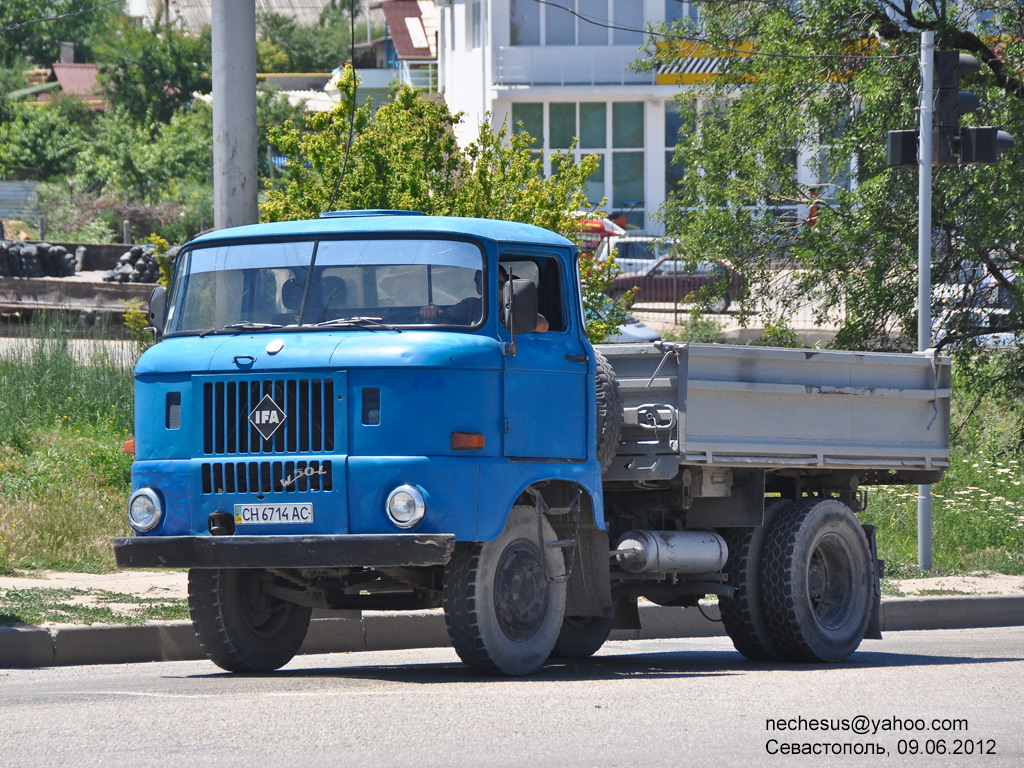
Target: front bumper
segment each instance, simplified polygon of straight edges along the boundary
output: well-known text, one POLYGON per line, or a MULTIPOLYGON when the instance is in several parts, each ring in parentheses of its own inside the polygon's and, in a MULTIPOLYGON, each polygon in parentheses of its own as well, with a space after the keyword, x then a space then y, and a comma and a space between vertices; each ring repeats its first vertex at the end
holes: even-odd
POLYGON ((355 534, 351 535, 311 535, 149 536, 118 538, 113 542, 117 566, 124 568, 299 568, 342 567, 392 567, 440 565, 449 562, 455 543, 455 534, 355 534))

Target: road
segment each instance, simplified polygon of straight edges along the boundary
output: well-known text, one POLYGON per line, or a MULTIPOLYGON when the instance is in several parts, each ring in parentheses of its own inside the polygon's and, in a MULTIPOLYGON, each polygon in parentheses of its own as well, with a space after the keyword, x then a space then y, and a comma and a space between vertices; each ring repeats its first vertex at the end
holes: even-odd
POLYGON ((1024 730, 1019 684, 1024 678, 1024 629, 1010 628, 890 633, 883 642, 867 641, 848 664, 821 667, 772 665, 745 661, 721 638, 611 642, 590 662, 550 665, 530 679, 480 678, 459 665, 450 648, 299 657, 275 675, 228 676, 206 661, 0 671, 0 765, 254 766, 489 766, 874 765, 1018 766, 1024 764, 1024 730), (773 753, 793 744, 877 745, 887 756, 854 754, 807 757, 773 753), (869 717, 867 733, 769 729, 768 720, 785 720, 784 726, 810 728, 809 719, 854 721, 857 716, 869 717))

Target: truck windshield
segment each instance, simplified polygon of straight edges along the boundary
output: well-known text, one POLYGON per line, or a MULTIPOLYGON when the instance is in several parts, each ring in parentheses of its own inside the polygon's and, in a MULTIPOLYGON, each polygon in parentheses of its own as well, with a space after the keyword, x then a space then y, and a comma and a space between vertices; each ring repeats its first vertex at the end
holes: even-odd
POLYGON ((431 327, 477 326, 483 319, 482 282, 482 250, 469 242, 437 239, 395 239, 331 240, 225 245, 192 248, 182 255, 168 307, 166 332, 175 333, 309 326, 375 329, 385 326, 431 327))

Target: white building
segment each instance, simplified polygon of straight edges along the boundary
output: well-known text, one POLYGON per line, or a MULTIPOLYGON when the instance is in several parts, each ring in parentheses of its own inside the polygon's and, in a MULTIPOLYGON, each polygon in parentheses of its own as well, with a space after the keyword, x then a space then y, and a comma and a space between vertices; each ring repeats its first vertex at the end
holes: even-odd
POLYGON ((669 162, 678 131, 678 116, 669 99, 679 91, 679 77, 631 71, 630 64, 640 57, 646 23, 677 19, 692 12, 690 3, 677 0, 554 0, 550 3, 533 0, 439 0, 441 19, 438 44, 440 88, 452 110, 466 112, 459 141, 470 142, 489 112, 492 127, 522 123, 542 148, 548 173, 551 153, 569 147, 574 137, 579 137, 577 154, 599 154, 602 167, 591 181, 588 196, 594 204, 607 197, 606 209, 613 218, 625 217, 628 227, 658 232, 660 227, 651 217, 666 196, 666 186, 679 175, 669 162))

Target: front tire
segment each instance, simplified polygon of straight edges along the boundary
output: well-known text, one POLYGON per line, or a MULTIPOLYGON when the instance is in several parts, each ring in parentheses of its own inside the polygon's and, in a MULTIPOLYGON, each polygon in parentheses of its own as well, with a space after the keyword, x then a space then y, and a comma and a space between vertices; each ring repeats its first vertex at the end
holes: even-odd
MULTIPOLYGON (((524 675, 538 670, 551 654, 562 626, 566 595, 566 583, 550 583, 547 578, 563 575, 565 564, 560 550, 546 547, 538 538, 537 512, 531 507, 517 506, 512 509, 503 533, 492 542, 458 544, 444 572, 443 603, 447 630, 454 648, 464 663, 476 670, 492 674, 524 675)), ((544 541, 554 541, 555 535, 549 522, 543 518, 541 526, 544 541)))
POLYGON ((849 507, 836 500, 812 500, 800 504, 777 520, 766 541, 764 569, 764 608, 767 621, 782 658, 789 660, 837 662, 845 660, 855 651, 866 633, 872 610, 874 570, 870 548, 861 524, 849 507))
POLYGON ((563 620, 562 627, 552 652, 552 658, 569 659, 583 659, 594 655, 601 647, 609 636, 613 622, 613 617, 588 616, 566 616, 563 620))
POLYGON ((263 593, 263 587, 274 580, 273 574, 261 569, 191 569, 188 575, 188 604, 195 631, 200 643, 212 661, 221 668, 233 672, 264 672, 276 670, 291 660, 301 647, 310 623, 311 609, 263 593))

